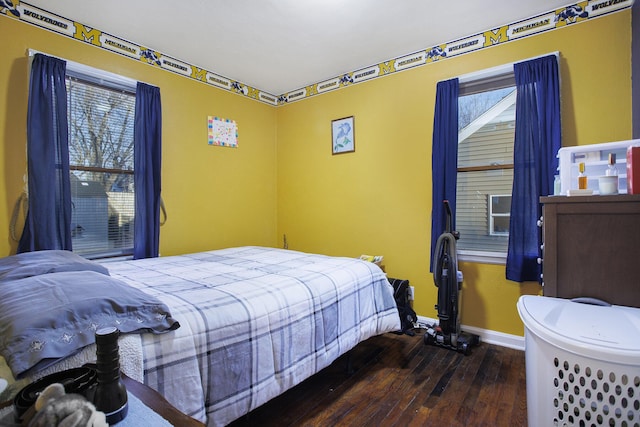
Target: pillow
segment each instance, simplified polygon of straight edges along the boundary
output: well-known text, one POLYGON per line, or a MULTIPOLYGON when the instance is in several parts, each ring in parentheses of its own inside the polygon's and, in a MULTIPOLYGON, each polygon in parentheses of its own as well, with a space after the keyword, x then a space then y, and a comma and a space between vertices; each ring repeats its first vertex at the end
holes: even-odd
POLYGON ((161 333, 176 329, 181 325, 172 317, 167 306, 154 297, 109 276, 91 271, 76 272, 57 272, 0 283, 0 351, 16 377, 22 377, 30 370, 37 371, 75 353, 84 347, 95 342, 95 331, 106 326, 115 326, 123 333, 141 333, 146 332, 161 333))
POLYGON ((62 250, 43 250, 41 251, 27 252, 3 258, 0 258, 0 281, 18 279, 50 273, 68 271, 94 271, 102 274, 109 275, 108 269, 102 265, 96 262, 88 260, 70 251, 62 250))

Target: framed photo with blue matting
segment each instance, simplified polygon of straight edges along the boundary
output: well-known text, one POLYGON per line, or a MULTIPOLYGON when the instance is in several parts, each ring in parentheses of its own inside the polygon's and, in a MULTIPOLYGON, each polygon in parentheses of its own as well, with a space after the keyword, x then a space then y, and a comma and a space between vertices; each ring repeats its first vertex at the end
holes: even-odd
POLYGON ((353 116, 332 120, 332 154, 338 154, 351 152, 355 152, 355 140, 354 117, 353 116))

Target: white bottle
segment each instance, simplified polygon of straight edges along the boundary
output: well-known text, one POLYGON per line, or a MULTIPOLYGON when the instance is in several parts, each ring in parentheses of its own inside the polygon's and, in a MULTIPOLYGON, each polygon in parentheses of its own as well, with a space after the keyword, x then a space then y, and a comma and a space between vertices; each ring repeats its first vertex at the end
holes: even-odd
POLYGON ((599 189, 601 195, 607 195, 618 194, 618 186, 619 182, 618 173, 616 166, 616 157, 614 153, 609 153, 608 168, 605 173, 607 176, 599 178, 599 189))
POLYGON ((616 166, 616 157, 615 153, 609 153, 608 166, 608 168, 606 172, 606 176, 618 176, 618 172, 616 166))

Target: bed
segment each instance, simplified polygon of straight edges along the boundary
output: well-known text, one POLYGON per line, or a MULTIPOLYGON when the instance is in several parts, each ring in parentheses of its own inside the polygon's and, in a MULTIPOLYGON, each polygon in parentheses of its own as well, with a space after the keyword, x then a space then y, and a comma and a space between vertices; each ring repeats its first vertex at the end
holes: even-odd
MULTIPOLYGON (((132 324, 127 335, 139 337, 139 349, 144 383, 160 392, 179 410, 211 426, 226 425, 323 369, 359 343, 375 335, 398 330, 400 325, 392 288, 383 272, 375 264, 356 259, 312 254, 288 250, 250 246, 183 255, 106 263, 108 272, 91 272, 92 276, 101 275, 151 298, 149 313, 135 314, 139 328, 132 324), (146 315, 152 324, 140 322, 146 315)), ((53 357, 16 364, 7 348, 7 338, 0 335, 0 351, 17 377, 33 375, 35 370, 53 369, 71 358, 53 357)), ((0 294, 8 282, 0 261, 0 294)), ((6 308, 0 303, 0 334, 5 334, 2 324, 6 308)), ((38 274, 42 277, 71 273, 62 270, 38 274)), ((80 269, 83 277, 90 273, 80 269)), ((126 357, 135 360, 134 354, 126 357)))

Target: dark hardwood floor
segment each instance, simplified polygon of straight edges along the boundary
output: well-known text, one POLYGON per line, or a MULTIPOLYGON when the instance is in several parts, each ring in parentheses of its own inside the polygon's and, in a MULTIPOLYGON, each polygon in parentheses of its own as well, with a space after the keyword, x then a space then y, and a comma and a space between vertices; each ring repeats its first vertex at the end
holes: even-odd
POLYGON ((326 369, 247 415, 232 423, 231 427, 260 426, 473 426, 526 426, 525 352, 480 342, 468 357, 450 350, 424 344, 422 331, 418 330, 416 336, 387 334, 372 338, 358 345, 350 354, 354 372, 346 374, 347 359, 344 355, 326 369))

